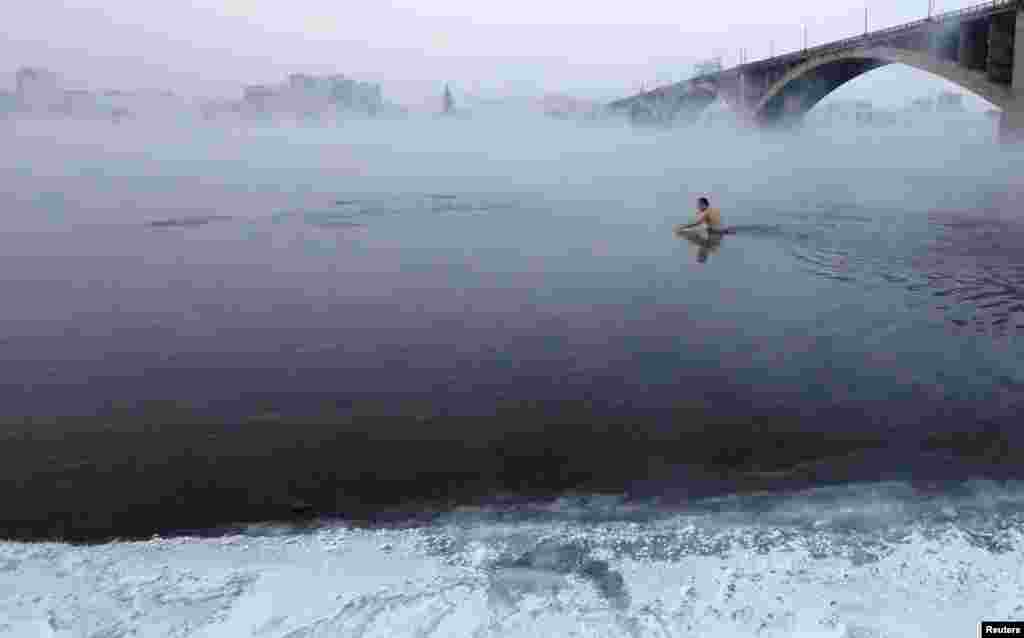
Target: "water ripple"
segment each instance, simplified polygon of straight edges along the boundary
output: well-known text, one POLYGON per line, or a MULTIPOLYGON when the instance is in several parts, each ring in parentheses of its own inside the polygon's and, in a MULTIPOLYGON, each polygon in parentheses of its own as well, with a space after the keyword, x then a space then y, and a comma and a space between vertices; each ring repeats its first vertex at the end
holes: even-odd
MULTIPOLYGON (((873 226, 873 219, 834 208, 814 215, 810 213, 792 214, 806 224, 800 231, 780 232, 790 243, 789 252, 803 270, 816 276, 847 283, 871 284, 877 282, 899 286, 918 296, 924 295, 934 300, 933 307, 955 326, 997 336, 1024 334, 1024 267, 1019 260, 1024 251, 1024 222, 996 217, 991 211, 974 212, 946 211, 930 214, 927 229, 900 233, 901 242, 887 242, 884 230, 873 226), (838 224, 843 226, 842 232, 835 232, 838 224)), ((905 231, 910 222, 902 221, 901 231, 905 231)))
POLYGON ((208 224, 215 221, 224 221, 234 219, 230 216, 220 215, 204 215, 200 216, 189 216, 177 218, 173 218, 148 222, 146 225, 152 228, 196 227, 208 224))
POLYGON ((499 210, 516 208, 517 204, 511 201, 498 201, 451 194, 403 195, 399 194, 359 199, 335 199, 324 208, 299 208, 278 213, 271 219, 278 223, 294 217, 307 224, 324 228, 350 228, 365 227, 367 222, 387 217, 402 216, 414 216, 429 213, 451 216, 476 216, 499 210))

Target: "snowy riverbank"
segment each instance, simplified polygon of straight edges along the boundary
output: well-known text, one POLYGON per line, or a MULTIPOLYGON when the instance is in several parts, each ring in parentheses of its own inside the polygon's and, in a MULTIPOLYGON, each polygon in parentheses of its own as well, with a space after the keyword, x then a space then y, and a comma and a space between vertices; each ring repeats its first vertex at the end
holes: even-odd
POLYGON ((901 483, 828 488, 793 494, 716 499, 668 515, 651 504, 636 508, 612 499, 566 499, 554 506, 512 511, 462 510, 426 527, 364 530, 333 522, 308 532, 252 527, 246 533, 215 538, 179 538, 88 546, 0 543, 0 636, 34 637, 201 636, 205 637, 424 636, 753 636, 918 637, 973 635, 980 619, 1024 619, 1024 491, 1017 486, 976 483, 954 493, 924 495, 901 483))

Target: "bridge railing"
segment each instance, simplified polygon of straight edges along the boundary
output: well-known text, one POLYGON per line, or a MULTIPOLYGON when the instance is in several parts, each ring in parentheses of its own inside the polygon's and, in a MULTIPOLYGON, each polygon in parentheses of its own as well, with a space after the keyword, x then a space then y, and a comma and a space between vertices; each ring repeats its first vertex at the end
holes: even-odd
POLYGON ((952 20, 960 21, 967 17, 974 15, 982 15, 1005 8, 1021 4, 1020 0, 992 0, 984 3, 940 14, 887 28, 805 49, 737 66, 736 68, 794 60, 857 47, 875 40, 884 39, 905 31, 912 31, 924 25, 944 22, 952 20))

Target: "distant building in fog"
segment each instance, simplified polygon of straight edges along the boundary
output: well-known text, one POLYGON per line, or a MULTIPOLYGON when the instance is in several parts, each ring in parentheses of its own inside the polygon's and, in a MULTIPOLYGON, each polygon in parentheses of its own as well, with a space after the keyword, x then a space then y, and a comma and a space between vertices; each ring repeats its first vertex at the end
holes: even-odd
POLYGON ((920 113, 927 112, 933 112, 935 109, 935 100, 931 98, 923 97, 912 100, 907 110, 920 113))
POLYGON ((454 99, 451 92, 450 88, 446 83, 443 95, 442 112, 445 114, 451 114, 454 110, 454 99))
POLYGON ((32 111, 54 111, 63 107, 65 98, 60 79, 56 73, 40 68, 25 67, 18 70, 16 74, 16 95, 21 108, 32 111))
POLYGON ((296 92, 313 91, 317 88, 317 78, 304 74, 297 73, 288 75, 287 84, 289 89, 296 92))
POLYGON ((180 117, 188 115, 193 109, 189 102, 169 91, 155 90, 125 91, 118 90, 92 91, 81 89, 67 89, 57 74, 46 69, 26 67, 16 71, 15 109, 23 112, 55 115, 88 119, 108 119, 119 120, 129 117, 141 116, 150 117, 180 117))
POLYGON ((936 103, 936 111, 945 112, 962 112, 965 110, 963 104, 963 94, 948 91, 944 91, 937 96, 936 103))
POLYGON ((227 100, 220 99, 218 100, 204 100, 198 106, 201 117, 208 121, 216 120, 222 117, 229 116, 233 117, 241 114, 243 107, 243 103, 227 100))
POLYGON ((296 73, 289 75, 284 83, 277 85, 253 85, 245 87, 240 113, 250 116, 267 116, 282 115, 308 119, 336 115, 342 112, 357 112, 374 115, 388 106, 384 102, 380 85, 356 81, 339 74, 323 76, 296 73))
POLYGON ((97 96, 92 92, 85 90, 69 90, 64 93, 64 100, 63 109, 66 114, 76 117, 94 117, 102 115, 102 110, 97 100, 97 96))
POLYGON ((0 115, 12 112, 16 110, 18 105, 18 101, 14 93, 6 91, 0 91, 0 115))
POLYGON ((245 87, 242 100, 191 102, 169 91, 155 90, 122 91, 118 90, 96 91, 64 89, 60 76, 43 68, 27 67, 17 70, 15 94, 0 92, 0 113, 16 111, 119 121, 129 118, 202 117, 210 121, 222 115, 268 117, 280 116, 313 119, 336 116, 344 111, 374 115, 385 111, 404 112, 403 108, 385 103, 380 85, 351 79, 341 75, 316 76, 299 73, 289 75, 282 83, 275 85, 253 85, 245 87))
POLYGON ((274 99, 277 93, 273 87, 262 85, 251 85, 245 87, 243 93, 243 107, 246 112, 254 114, 261 114, 270 112, 274 107, 274 99))
POLYGON ((192 111, 192 106, 183 98, 170 91, 154 90, 140 90, 132 91, 108 90, 94 95, 98 110, 116 120, 140 117, 152 117, 165 119, 180 117, 192 111))
POLYGON ((546 116, 562 119, 596 119, 600 114, 602 107, 600 103, 567 95, 554 93, 556 94, 546 94, 538 100, 538 105, 546 116))
POLYGON ((868 123, 873 121, 875 114, 874 106, 870 101, 862 100, 832 100, 813 110, 811 117, 818 122, 831 123, 847 122, 868 123))
POLYGON ((922 97, 913 100, 901 108, 880 108, 867 101, 857 100, 834 100, 825 102, 808 113, 807 120, 825 126, 838 123, 854 123, 859 126, 882 127, 898 126, 903 127, 911 127, 923 122, 931 120, 955 121, 960 126, 969 128, 983 121, 980 117, 972 116, 963 104, 963 94, 947 91, 931 97, 922 97))

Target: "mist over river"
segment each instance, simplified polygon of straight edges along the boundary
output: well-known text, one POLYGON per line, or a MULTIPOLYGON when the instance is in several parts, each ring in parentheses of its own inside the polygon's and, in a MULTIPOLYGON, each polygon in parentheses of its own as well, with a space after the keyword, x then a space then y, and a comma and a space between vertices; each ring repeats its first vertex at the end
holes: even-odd
POLYGON ((0 121, 0 538, 0 632, 136 631, 172 635, 519 635, 530 599, 550 635, 668 635, 736 625, 738 635, 780 635, 921 636, 949 621, 975 631, 976 615, 1021 616, 1008 601, 1022 599, 1020 493, 1024 388, 1024 154, 995 145, 985 122, 936 122, 912 129, 808 129, 791 136, 714 128, 636 130, 608 124, 527 119, 348 121, 337 127, 201 127, 0 121), (906 600, 940 609, 959 592, 967 607, 890 634, 897 616, 860 597, 873 578, 894 587, 908 562, 920 582, 906 600), (335 570, 344 595, 256 619, 260 591, 288 592, 308 561, 335 570), (715 243, 678 236, 672 226, 692 219, 697 196, 708 195, 734 233, 715 243), (775 595, 818 600, 843 572, 847 598, 815 617, 786 616, 775 595), (1006 577, 955 576, 946 563, 993 561, 1005 553, 1006 577), (220 571, 194 586, 169 573, 207 553, 220 571), (79 598, 30 598, 24 582, 53 593, 62 569, 72 569, 79 598), (266 566, 235 573, 235 552, 298 572, 268 586, 266 566), (171 540, 84 547, 14 542, 148 538, 157 533, 171 540), (782 580, 770 584, 743 571, 756 556, 782 580), (736 588, 756 588, 767 602, 730 603, 736 588), (175 610, 157 584, 195 602, 175 610), (940 536, 959 554, 931 556, 940 536), (136 591, 134 612, 119 591, 136 591), (667 610, 671 596, 689 611, 667 610))
POLYGON ((726 129, 640 130, 525 119, 521 121, 354 121, 337 128, 172 129, 27 121, 7 123, 0 267, 4 486, 21 486, 3 525, 8 534, 137 533, 279 516, 298 502, 317 512, 371 516, 380 506, 509 495, 554 495, 570 489, 691 494, 770 470, 809 480, 844 480, 907 472, 926 479, 1015 472, 1024 372, 1020 337, 1024 332, 1024 219, 1015 203, 1022 159, 961 124, 947 132, 856 129, 770 138, 726 129), (700 194, 707 194, 737 233, 703 247, 672 233, 673 225, 690 219, 700 194), (124 509, 84 505, 116 488, 124 509))

